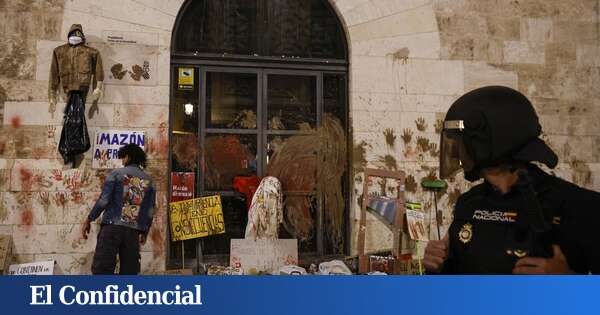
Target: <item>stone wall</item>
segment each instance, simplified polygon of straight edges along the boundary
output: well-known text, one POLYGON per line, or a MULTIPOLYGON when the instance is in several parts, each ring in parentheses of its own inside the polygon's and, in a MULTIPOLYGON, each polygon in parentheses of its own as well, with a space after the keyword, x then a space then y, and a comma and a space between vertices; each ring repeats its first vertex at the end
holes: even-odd
MULTIPOLYGON (((499 84, 518 88, 533 100, 544 127, 544 137, 559 154, 561 163, 555 173, 584 186, 600 190, 600 125, 599 121, 600 63, 598 1, 593 0, 331 0, 347 31, 350 51, 350 104, 352 121, 354 185, 351 214, 354 244, 363 177, 361 171, 365 166, 407 171, 406 191, 409 200, 424 202, 427 210, 432 208, 432 196, 420 188, 421 179, 437 175, 440 123, 449 105, 464 92, 483 85, 499 84)), ((16 261, 23 262, 48 258, 57 259, 65 273, 89 273, 95 240, 79 240, 79 224, 98 196, 106 171, 92 169, 90 154, 79 169, 64 168, 56 149, 60 135, 63 103, 53 118, 47 111, 47 82, 50 57, 53 48, 65 42, 67 29, 74 23, 81 23, 90 45, 102 51, 106 77, 105 93, 93 118, 88 117, 90 133, 98 129, 133 129, 146 132, 149 137, 150 171, 158 182, 158 216, 142 255, 143 272, 153 272, 165 269, 166 217, 169 80, 169 53, 171 30, 183 0, 106 0, 101 2, 90 0, 65 1, 53 0, 0 0, 0 215, 0 233, 13 234, 16 261), (148 79, 134 76, 134 66, 146 63, 150 70, 148 79), (132 38, 135 44, 110 42, 109 36, 132 38)), ((458 176, 439 200, 444 228, 451 220, 451 208, 457 196, 469 186, 458 176)), ((391 234, 374 218, 369 216, 367 246, 371 249, 391 247, 391 234)), ((383 185, 375 180, 372 189, 396 190, 393 184, 383 185)))
MULTIPOLYGON (((351 49, 351 101, 353 123, 355 186, 353 199, 354 227, 356 227, 359 210, 358 201, 362 196, 362 170, 365 166, 405 170, 408 175, 406 186, 408 200, 424 202, 426 211, 432 208, 432 196, 420 189, 422 178, 435 176, 437 169, 440 121, 450 104, 464 92, 486 85, 505 85, 522 91, 533 101, 543 126, 543 137, 559 155, 560 163, 554 173, 585 187, 600 190, 600 126, 598 119, 600 111, 599 24, 599 0, 536 0, 516 1, 512 0, 362 1, 336 1, 349 33, 351 49)), ((437 204, 443 212, 443 231, 451 221, 452 206, 460 192, 468 188, 469 184, 458 174, 437 204)), ((369 216, 367 231, 367 246, 372 249, 391 247, 391 236, 374 217, 369 216)), ((375 182, 373 188, 376 192, 382 186, 375 182)))

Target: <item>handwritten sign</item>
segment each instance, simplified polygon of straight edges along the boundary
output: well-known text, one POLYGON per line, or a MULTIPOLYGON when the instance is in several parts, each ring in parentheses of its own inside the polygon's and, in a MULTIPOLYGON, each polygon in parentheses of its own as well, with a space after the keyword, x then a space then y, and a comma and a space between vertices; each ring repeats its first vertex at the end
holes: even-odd
POLYGON ((92 163, 92 168, 97 169, 112 169, 122 167, 121 161, 118 157, 118 150, 123 146, 127 144, 135 144, 144 149, 146 141, 145 133, 141 131, 119 130, 98 130, 96 133, 94 143, 94 149, 92 163))
POLYGON ((194 192, 195 172, 171 172, 171 182, 172 188, 171 201, 174 202, 186 200, 194 198, 194 192))
POLYGON ((54 275, 55 260, 50 261, 35 262, 31 263, 17 264, 10 265, 8 275, 54 275))
POLYGON ((220 195, 205 197, 170 203, 169 208, 172 241, 184 240, 225 233, 225 228, 221 202, 220 195))
POLYGON ((267 272, 271 273, 284 266, 289 265, 298 265, 298 244, 296 239, 279 239, 275 240, 261 239, 231 239, 230 258, 230 266, 237 268, 241 268, 245 274, 256 274, 260 272, 267 272))

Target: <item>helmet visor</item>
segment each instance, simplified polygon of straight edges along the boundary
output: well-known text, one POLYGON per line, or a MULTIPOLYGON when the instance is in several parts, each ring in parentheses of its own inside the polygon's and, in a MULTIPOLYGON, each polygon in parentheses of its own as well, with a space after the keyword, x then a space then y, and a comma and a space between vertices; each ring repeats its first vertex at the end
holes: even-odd
POLYGON ((448 128, 443 130, 441 135, 440 164, 440 178, 445 179, 449 178, 453 176, 462 169, 467 172, 472 170, 474 166, 473 160, 467 151, 463 139, 463 133, 462 128, 448 128))

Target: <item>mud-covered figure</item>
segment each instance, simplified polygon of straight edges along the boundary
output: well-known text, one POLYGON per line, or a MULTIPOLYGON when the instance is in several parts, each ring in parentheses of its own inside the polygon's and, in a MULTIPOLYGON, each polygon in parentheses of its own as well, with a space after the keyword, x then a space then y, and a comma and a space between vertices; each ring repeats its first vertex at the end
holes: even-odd
POLYGON ((63 126, 59 143, 59 151, 64 160, 65 164, 71 163, 75 166, 81 159, 81 154, 87 151, 91 146, 85 118, 85 104, 88 91, 92 89, 91 99, 94 103, 101 97, 104 77, 101 57, 99 51, 86 45, 82 26, 78 24, 73 24, 68 33, 68 43, 54 49, 51 64, 48 95, 49 101, 49 111, 54 117, 59 90, 67 96, 67 103, 64 111, 63 126))
POLYGON ((596 232, 600 224, 600 193, 588 190, 546 173, 532 162, 541 163, 552 169, 559 163, 556 154, 540 139, 541 129, 537 115, 530 101, 519 92, 505 87, 494 86, 474 90, 459 98, 448 110, 441 135, 440 177, 447 179, 463 169, 466 180, 475 181, 484 178, 483 182, 460 196, 456 202, 453 221, 446 236, 441 240, 429 242, 425 251, 424 264, 429 272, 460 274, 539 274, 600 273, 600 238, 596 232))

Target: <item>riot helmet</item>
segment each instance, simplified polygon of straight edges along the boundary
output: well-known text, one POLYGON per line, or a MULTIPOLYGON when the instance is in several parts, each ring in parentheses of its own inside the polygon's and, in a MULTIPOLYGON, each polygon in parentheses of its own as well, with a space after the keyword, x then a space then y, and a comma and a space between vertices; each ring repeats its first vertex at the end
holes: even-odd
POLYGON ((540 162, 551 168, 555 167, 558 161, 556 154, 539 138, 542 129, 539 123, 538 117, 530 101, 521 93, 508 87, 496 86, 488 86, 468 92, 453 103, 447 112, 441 134, 440 151, 440 177, 444 179, 451 177, 462 168, 466 180, 475 181, 481 178, 481 170, 487 167, 492 167, 519 162, 528 162, 535 161, 540 162))

